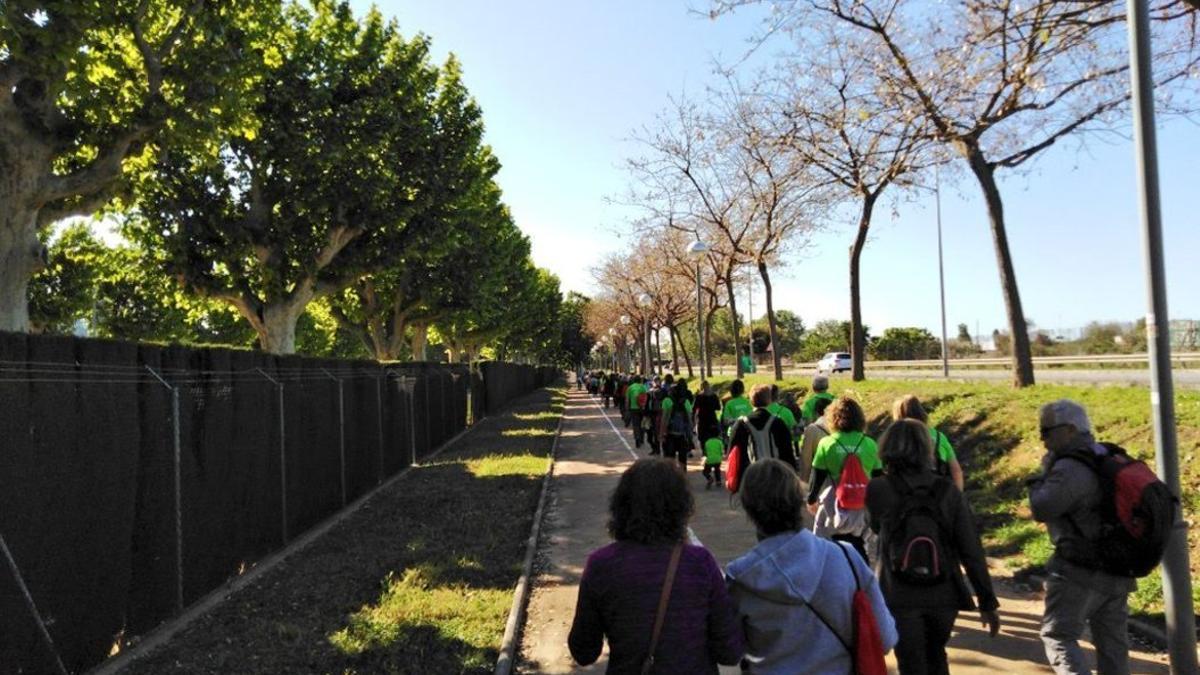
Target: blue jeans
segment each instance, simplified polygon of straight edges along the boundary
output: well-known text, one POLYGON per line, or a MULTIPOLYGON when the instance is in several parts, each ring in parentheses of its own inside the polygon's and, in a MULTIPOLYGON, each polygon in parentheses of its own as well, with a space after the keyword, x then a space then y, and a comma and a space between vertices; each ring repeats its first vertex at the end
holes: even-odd
POLYGON ((1128 611, 1128 593, 1109 594, 1096 591, 1059 574, 1052 573, 1046 581, 1045 609, 1040 633, 1049 663, 1057 675, 1090 675, 1091 669, 1085 654, 1078 643, 1086 624, 1091 630, 1092 643, 1096 649, 1098 674, 1103 675, 1130 675, 1127 625, 1128 611))

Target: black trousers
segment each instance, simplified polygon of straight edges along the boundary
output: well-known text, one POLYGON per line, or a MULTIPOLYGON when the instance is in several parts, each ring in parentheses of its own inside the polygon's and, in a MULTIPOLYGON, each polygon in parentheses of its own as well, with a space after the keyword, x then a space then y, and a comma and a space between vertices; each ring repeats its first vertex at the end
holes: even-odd
POLYGON ((663 456, 667 459, 677 459, 686 470, 688 453, 691 448, 691 442, 685 437, 667 435, 663 450, 663 456))
POLYGON ((916 609, 902 608, 893 611, 899 639, 895 651, 901 675, 950 675, 945 648, 952 631, 959 609, 950 607, 916 609))

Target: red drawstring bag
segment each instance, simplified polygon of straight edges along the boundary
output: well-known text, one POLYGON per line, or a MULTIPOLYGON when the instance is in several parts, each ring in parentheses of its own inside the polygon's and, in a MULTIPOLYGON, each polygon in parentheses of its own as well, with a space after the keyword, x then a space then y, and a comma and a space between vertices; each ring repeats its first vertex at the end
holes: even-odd
POLYGON ((747 461, 746 450, 740 446, 734 446, 729 455, 726 471, 725 482, 726 489, 731 493, 736 493, 740 487, 740 481, 745 468, 745 462, 747 461))
POLYGON ((852 639, 854 668, 855 675, 887 675, 887 669, 884 657, 885 652, 869 597, 862 588, 857 572, 846 546, 838 544, 848 563, 855 578, 856 588, 852 602, 852 619, 854 635, 852 639))

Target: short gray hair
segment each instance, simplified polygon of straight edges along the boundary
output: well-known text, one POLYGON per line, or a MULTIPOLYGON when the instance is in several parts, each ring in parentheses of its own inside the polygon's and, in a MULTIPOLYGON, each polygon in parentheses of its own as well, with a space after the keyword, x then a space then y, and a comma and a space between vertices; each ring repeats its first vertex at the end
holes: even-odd
POLYGON ((1069 399, 1059 399, 1042 406, 1039 412, 1042 422, 1049 422, 1054 425, 1061 425, 1068 424, 1074 427, 1077 431, 1085 433, 1092 433, 1091 423, 1085 408, 1080 404, 1069 399))
POLYGON ((823 392, 828 390, 829 386, 829 380, 827 376, 822 375, 818 375, 813 378, 812 385, 813 392, 823 392))

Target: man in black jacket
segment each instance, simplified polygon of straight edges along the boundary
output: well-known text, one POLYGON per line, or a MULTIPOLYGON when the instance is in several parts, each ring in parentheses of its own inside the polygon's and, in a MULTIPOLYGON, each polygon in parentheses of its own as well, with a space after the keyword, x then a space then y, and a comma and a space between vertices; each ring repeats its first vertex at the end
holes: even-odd
POLYGON ((778 458, 796 469, 797 464, 791 441, 791 431, 783 420, 771 413, 767 408, 772 402, 770 385, 756 385, 751 392, 751 402, 755 409, 751 414, 737 421, 733 426, 731 446, 745 452, 743 466, 748 466, 750 462, 767 457, 778 458))

